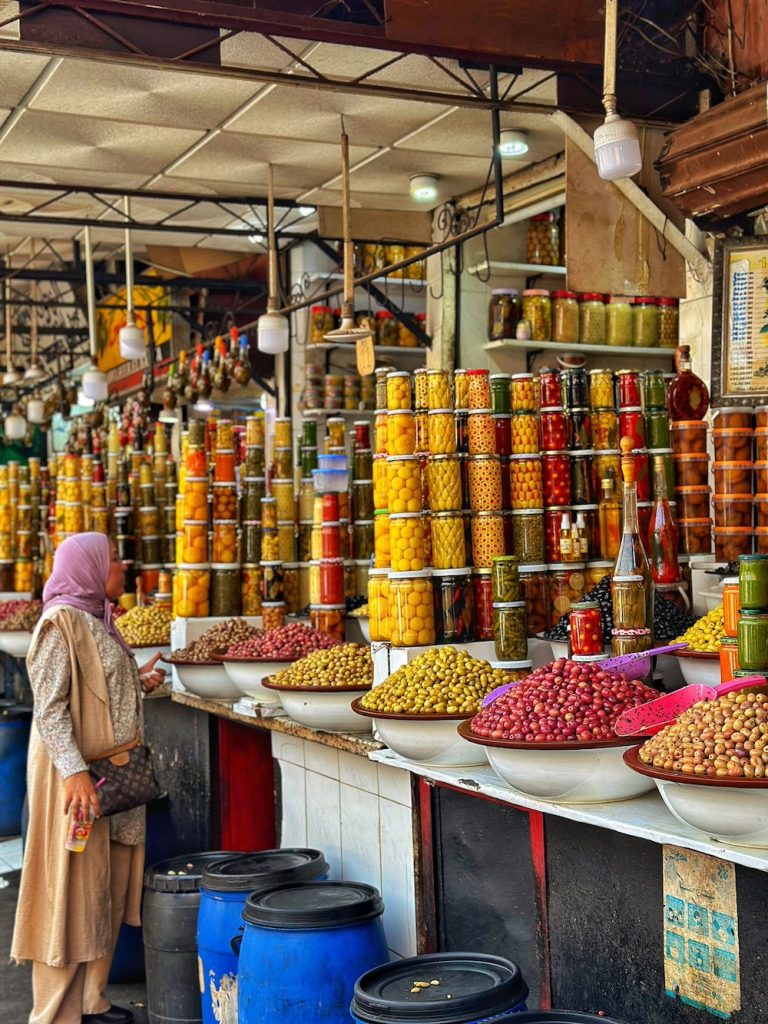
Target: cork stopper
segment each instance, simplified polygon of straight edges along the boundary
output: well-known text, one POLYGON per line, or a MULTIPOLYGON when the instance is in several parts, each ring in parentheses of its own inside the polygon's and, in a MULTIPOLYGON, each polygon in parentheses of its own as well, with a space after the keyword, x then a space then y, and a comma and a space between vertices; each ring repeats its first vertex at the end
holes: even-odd
POLYGON ((620 439, 621 457, 621 467, 624 484, 634 484, 636 477, 636 457, 632 454, 633 440, 631 437, 625 436, 620 439))

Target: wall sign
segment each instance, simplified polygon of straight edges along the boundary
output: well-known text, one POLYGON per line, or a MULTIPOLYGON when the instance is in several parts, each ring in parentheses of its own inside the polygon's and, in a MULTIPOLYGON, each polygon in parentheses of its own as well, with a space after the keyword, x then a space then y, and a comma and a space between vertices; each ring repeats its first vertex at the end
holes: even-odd
POLYGON ((719 241, 716 246, 713 273, 714 285, 711 376, 713 403, 723 405, 749 405, 768 400, 768 236, 719 241))
POLYGON ((663 846, 664 940, 665 987, 666 995, 725 1019, 741 1007, 739 947, 735 874, 735 865, 710 856, 673 846, 663 846))

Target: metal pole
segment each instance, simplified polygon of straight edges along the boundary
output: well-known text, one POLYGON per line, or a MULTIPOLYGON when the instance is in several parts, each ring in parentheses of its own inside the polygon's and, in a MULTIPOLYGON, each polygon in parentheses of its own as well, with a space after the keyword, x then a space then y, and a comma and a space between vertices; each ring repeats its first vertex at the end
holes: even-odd
MULTIPOLYGON (((134 290, 134 271, 132 251, 131 231, 129 227, 125 228, 125 264, 126 286, 126 305, 127 311, 126 320, 127 324, 134 324, 133 292, 134 290)), ((124 211, 127 224, 130 224, 130 198, 126 195, 124 198, 124 211)))
POLYGON ((84 232, 86 275, 87 311, 90 355, 95 366, 97 353, 96 334, 96 302, 93 257, 92 249, 91 230, 87 225, 84 232))

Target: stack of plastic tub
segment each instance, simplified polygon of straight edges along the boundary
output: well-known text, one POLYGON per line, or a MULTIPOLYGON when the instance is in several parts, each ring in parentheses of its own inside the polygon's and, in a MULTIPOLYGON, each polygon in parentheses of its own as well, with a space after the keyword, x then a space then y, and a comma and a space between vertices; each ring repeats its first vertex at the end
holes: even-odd
POLYGON ((712 411, 714 456, 712 467, 714 486, 713 498, 715 554, 718 561, 731 562, 738 560, 739 555, 752 553, 754 540, 754 411, 751 407, 723 407, 712 411))
POLYGON ((755 407, 754 456, 755 460, 754 496, 755 508, 755 525, 756 551, 761 554, 768 553, 768 404, 755 407))
POLYGON ((675 497, 681 551, 687 556, 711 553, 712 548, 712 527, 709 478, 709 457, 707 449, 707 423, 703 420, 671 421, 671 439, 676 478, 675 497))

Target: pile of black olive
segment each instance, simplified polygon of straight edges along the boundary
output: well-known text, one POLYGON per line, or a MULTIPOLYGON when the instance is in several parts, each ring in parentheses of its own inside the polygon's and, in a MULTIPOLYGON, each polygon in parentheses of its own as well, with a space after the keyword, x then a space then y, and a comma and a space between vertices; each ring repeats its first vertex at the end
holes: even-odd
MULTIPOLYGON (((668 599, 656 593, 654 609, 654 636, 656 644, 663 644, 679 636, 697 621, 697 617, 690 612, 684 611, 668 599)), ((609 645, 613 626, 613 614, 610 584, 610 576, 605 576, 596 587, 583 596, 582 600, 598 603, 601 615, 604 644, 609 645)), ((569 616, 566 612, 553 627, 543 633, 545 639, 564 642, 568 639, 569 616)))

